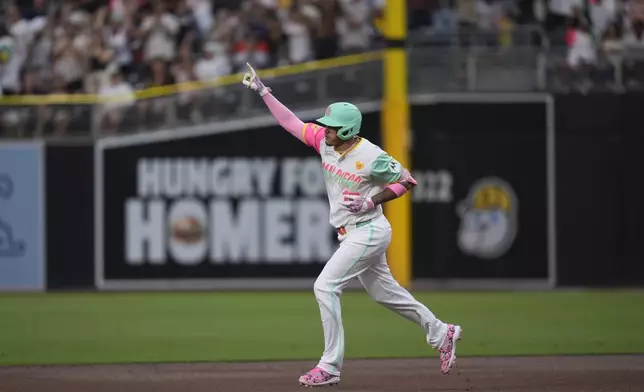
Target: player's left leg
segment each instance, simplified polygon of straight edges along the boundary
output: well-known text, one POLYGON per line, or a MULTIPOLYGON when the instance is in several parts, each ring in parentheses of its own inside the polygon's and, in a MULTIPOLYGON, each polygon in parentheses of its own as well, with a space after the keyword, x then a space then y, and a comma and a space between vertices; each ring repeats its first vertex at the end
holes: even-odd
POLYGON ((456 341, 460 339, 461 330, 460 326, 445 323, 439 319, 424 305, 418 301, 394 279, 387 263, 385 252, 377 256, 379 260, 373 264, 358 277, 369 294, 376 302, 421 326, 426 334, 426 342, 440 353, 441 365, 441 371, 446 374, 450 371, 456 357, 455 355, 456 341))

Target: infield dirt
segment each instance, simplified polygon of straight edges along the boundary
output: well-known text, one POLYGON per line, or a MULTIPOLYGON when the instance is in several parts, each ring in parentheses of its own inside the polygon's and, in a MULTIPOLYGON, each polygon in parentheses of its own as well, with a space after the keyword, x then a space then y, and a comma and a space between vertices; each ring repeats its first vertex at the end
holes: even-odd
MULTIPOLYGON (((316 389, 354 392, 407 391, 456 392, 460 391, 487 392, 644 392, 644 355, 592 356, 460 358, 450 375, 441 375, 437 359, 346 360, 339 386, 316 389)), ((300 374, 310 369, 316 362, 213 363, 147 364, 85 366, 33 366, 0 368, 0 392, 120 392, 125 391, 148 392, 281 392, 310 390, 299 386, 297 380, 300 374)))

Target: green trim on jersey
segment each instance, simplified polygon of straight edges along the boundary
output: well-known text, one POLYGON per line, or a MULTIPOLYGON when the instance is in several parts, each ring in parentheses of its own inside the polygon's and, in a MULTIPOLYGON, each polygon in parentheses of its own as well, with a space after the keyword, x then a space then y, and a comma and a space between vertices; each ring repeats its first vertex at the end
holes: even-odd
POLYGON ((376 158, 372 164, 371 171, 371 176, 381 182, 390 184, 398 181, 402 173, 402 167, 399 162, 385 152, 384 152, 376 158))

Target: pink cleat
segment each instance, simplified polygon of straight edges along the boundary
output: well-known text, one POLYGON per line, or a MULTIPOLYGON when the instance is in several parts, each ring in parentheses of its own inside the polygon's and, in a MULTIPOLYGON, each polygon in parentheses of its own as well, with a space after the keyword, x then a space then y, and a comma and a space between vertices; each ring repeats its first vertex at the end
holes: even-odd
POLYGON ((456 359, 456 341, 460 340, 462 331, 461 327, 453 324, 448 324, 448 330, 444 341, 439 350, 440 355, 441 367, 441 372, 445 374, 449 373, 456 359))
POLYGON ((338 384, 340 380, 339 376, 333 375, 318 367, 316 367, 307 373, 303 375, 299 378, 300 385, 307 387, 329 386, 338 384))

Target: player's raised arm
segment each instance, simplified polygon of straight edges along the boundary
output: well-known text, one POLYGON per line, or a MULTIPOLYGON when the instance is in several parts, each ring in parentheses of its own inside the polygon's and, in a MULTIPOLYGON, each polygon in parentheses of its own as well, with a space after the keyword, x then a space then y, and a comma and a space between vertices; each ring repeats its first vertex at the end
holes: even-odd
POLYGON ((311 123, 305 123, 301 120, 285 106, 271 94, 271 89, 265 86, 251 65, 247 63, 248 71, 244 76, 242 82, 246 87, 258 93, 263 99, 272 115, 283 128, 308 146, 313 147, 319 152, 319 143, 324 135, 323 128, 311 123))
POLYGON ((370 176, 378 182, 388 184, 383 191, 367 199, 363 198, 356 198, 344 203, 347 208, 353 212, 358 212, 372 209, 379 205, 403 196, 410 190, 417 185, 416 181, 411 175, 407 169, 387 153, 383 152, 372 164, 370 176))

